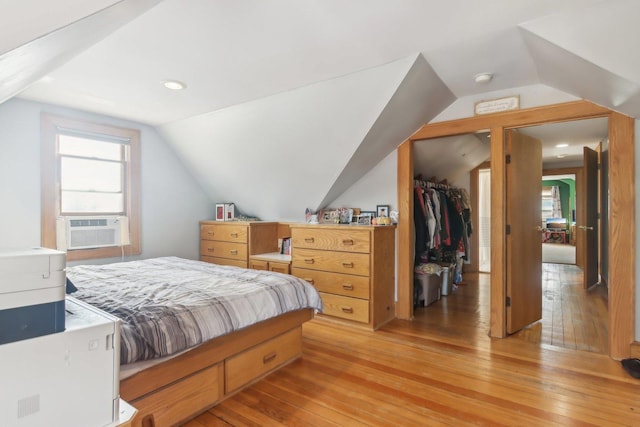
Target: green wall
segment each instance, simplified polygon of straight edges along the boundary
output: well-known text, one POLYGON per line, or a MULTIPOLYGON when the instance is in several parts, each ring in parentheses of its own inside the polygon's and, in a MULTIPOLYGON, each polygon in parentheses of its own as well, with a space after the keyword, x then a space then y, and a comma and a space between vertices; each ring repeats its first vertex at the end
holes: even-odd
POLYGON ((566 218, 570 225, 572 221, 572 212, 575 208, 575 198, 576 194, 575 187, 575 180, 571 179, 564 179, 560 180, 542 180, 542 186, 545 187, 558 186, 560 191, 562 213, 564 218, 566 218))

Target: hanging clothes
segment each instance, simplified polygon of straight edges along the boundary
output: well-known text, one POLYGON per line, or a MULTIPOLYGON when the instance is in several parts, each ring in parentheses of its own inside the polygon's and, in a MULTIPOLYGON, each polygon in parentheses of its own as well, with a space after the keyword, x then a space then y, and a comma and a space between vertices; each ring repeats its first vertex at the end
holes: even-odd
POLYGON ((416 236, 416 262, 428 260, 455 262, 456 255, 460 252, 466 260, 469 255, 469 238, 472 232, 470 199, 466 189, 458 189, 447 185, 437 184, 416 180, 414 199, 414 219, 416 236))

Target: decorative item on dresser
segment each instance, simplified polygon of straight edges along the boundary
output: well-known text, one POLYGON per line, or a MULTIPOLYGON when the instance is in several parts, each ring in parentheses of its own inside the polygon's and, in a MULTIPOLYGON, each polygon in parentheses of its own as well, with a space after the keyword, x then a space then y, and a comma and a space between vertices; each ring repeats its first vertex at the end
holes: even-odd
POLYGON ((291 274, 304 279, 314 285, 321 294, 324 305, 324 315, 343 320, 351 321, 355 325, 362 325, 374 330, 395 317, 394 295, 395 227, 391 226, 382 227, 368 226, 291 224, 292 242, 292 265, 291 274))
POLYGON ((251 221, 246 222, 238 221, 230 222, 200 221, 200 260, 217 264, 228 265, 247 268, 250 255, 273 252, 277 252, 277 223, 273 222, 251 221))

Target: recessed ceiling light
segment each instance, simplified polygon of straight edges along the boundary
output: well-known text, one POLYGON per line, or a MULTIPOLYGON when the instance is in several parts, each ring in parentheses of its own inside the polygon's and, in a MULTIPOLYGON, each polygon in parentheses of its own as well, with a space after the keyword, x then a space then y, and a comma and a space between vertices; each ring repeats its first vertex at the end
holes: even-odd
POLYGON ((564 148, 569 146, 569 144, 567 143, 560 143, 554 146, 557 148, 564 148))
POLYGON ((186 84, 182 82, 175 80, 167 80, 163 82, 163 85, 167 88, 171 90, 182 90, 186 88, 186 84))
POLYGON ((474 76, 474 81, 477 83, 487 83, 492 80, 493 74, 491 73, 481 73, 474 76))

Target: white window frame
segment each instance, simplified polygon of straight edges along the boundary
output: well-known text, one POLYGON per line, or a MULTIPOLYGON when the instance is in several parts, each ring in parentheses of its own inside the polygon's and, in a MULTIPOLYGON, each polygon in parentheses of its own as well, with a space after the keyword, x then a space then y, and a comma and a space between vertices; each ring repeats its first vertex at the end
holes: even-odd
POLYGON ((129 255, 137 255, 141 253, 140 230, 140 134, 138 130, 87 122, 43 113, 41 119, 42 132, 41 157, 41 218, 42 224, 41 243, 43 247, 56 249, 56 220, 61 214, 60 158, 58 154, 58 134, 71 131, 89 136, 94 135, 101 135, 128 142, 128 155, 125 165, 126 170, 124 210, 123 214, 129 218, 130 245, 122 246, 71 250, 67 251, 67 260, 71 261, 76 260, 118 257, 124 254, 129 255))

